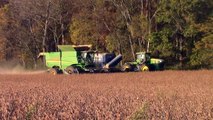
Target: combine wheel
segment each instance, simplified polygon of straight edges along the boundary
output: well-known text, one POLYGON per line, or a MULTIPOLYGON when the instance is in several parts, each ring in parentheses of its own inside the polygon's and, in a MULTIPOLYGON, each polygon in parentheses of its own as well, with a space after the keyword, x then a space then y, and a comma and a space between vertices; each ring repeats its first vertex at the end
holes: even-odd
POLYGON ((109 73, 110 71, 110 69, 107 69, 105 68, 99 71, 102 73, 109 73))
POLYGON ((50 74, 55 75, 57 75, 59 72, 60 71, 56 68, 52 68, 49 70, 50 74))
POLYGON ((121 70, 121 71, 125 72, 129 72, 131 68, 131 66, 130 65, 125 63, 122 67, 121 70))
POLYGON ((89 69, 90 74, 91 73, 92 73, 96 72, 92 69, 89 69))
POLYGON ((149 71, 149 67, 147 65, 143 65, 140 67, 140 71, 149 71))
POLYGON ((66 72, 69 74, 79 74, 79 73, 78 69, 72 66, 70 66, 66 68, 66 72))

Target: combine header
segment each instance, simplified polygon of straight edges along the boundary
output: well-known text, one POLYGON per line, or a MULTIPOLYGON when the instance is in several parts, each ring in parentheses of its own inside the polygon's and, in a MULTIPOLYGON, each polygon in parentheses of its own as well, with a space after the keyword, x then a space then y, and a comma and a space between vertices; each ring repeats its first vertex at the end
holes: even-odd
POLYGON ((45 57, 45 62, 47 67, 50 68, 50 73, 55 74, 64 73, 68 74, 81 73, 92 72, 90 73, 97 72, 108 72, 113 70, 119 63, 122 59, 122 55, 115 56, 115 54, 113 53, 101 53, 94 51, 91 50, 91 45, 77 45, 79 46, 71 45, 60 45, 58 46, 59 52, 50 52, 40 53, 39 56, 40 58, 41 56, 45 57))

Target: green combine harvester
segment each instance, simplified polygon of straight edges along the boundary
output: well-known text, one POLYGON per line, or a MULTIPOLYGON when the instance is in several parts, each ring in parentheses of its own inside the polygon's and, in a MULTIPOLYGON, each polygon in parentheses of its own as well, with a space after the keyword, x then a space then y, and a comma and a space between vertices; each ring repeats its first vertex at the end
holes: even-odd
POLYGON ((134 72, 138 71, 136 72, 141 71, 152 71, 163 70, 164 68, 164 63, 165 63, 163 59, 151 58, 151 54, 146 52, 140 52, 136 53, 136 61, 132 62, 128 62, 123 65, 122 67, 122 71, 128 72, 131 71, 136 71, 134 72))
POLYGON ((46 66, 49 68, 49 72, 53 74, 65 73, 67 74, 84 73, 91 72, 89 73, 98 72, 108 72, 114 70, 119 63, 122 59, 122 55, 115 56, 115 54, 113 53, 101 53, 94 51, 91 50, 91 45, 77 45, 79 46, 71 45, 59 45, 58 48, 59 51, 57 52, 50 52, 40 53, 38 57, 39 57, 43 56, 45 61, 46 66))

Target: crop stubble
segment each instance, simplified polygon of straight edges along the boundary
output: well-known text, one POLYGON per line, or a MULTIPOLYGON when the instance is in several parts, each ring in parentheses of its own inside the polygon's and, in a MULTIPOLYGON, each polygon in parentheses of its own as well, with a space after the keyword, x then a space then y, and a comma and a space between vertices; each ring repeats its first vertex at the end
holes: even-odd
POLYGON ((67 75, 60 75, 54 76, 47 74, 30 74, 0 75, 0 119, 6 120, 9 119, 101 119, 99 120, 108 119, 170 119, 213 119, 213 71, 202 70, 204 71, 170 71, 158 72, 136 73, 121 73, 99 74, 67 75))

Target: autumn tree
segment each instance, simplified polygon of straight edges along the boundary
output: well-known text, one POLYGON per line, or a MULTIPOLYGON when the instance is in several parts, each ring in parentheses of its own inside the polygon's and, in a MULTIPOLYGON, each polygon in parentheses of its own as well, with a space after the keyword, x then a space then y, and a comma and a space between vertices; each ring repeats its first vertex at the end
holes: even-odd
POLYGON ((7 15, 8 19, 8 23, 4 31, 8 41, 8 48, 12 48, 14 52, 18 52, 19 53, 8 52, 8 54, 12 54, 10 59, 14 58, 18 58, 24 66, 28 65, 32 66, 32 62, 36 69, 37 61, 37 57, 39 52, 50 51, 55 51, 57 44, 65 44, 65 35, 68 30, 67 30, 70 18, 70 14, 71 10, 67 8, 63 8, 71 5, 71 1, 65 5, 65 1, 57 0, 41 1, 43 0, 34 1, 18 0, 16 1, 10 1, 8 10, 9 8, 7 15))
POLYGON ((6 55, 5 57, 6 49, 6 38, 3 31, 3 26, 5 26, 7 21, 6 20, 6 11, 8 10, 7 7, 8 6, 3 6, 3 3, 1 3, 2 7, 0 9, 0 61, 6 60, 5 59, 6 55))
POLYGON ((18 59, 21 64, 26 67, 36 68, 37 64, 37 55, 41 52, 57 51, 57 45, 66 44, 93 44, 93 49, 103 52, 113 52, 123 54, 123 61, 133 61, 135 58, 135 52, 144 51, 154 53, 156 57, 160 57, 166 60, 167 66, 180 69, 195 68, 212 68, 212 8, 213 4, 212 0, 158 0, 77 0, 45 0, 47 1, 39 0, 34 1, 24 0, 15 0, 11 1, 3 0, 0 3, 0 39, 1 59, 18 59))

